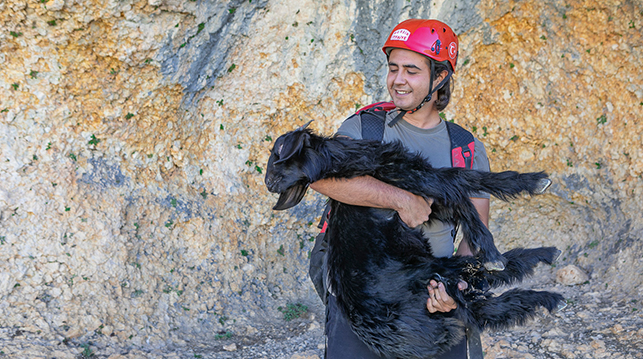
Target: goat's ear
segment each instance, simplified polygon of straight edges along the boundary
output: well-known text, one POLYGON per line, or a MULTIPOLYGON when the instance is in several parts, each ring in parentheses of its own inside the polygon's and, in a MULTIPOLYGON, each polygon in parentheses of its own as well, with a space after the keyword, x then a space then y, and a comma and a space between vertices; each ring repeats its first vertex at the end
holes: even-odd
POLYGON ((295 185, 289 188, 284 192, 280 194, 277 204, 273 208, 273 210, 284 210, 292 207, 298 204, 303 198, 308 188, 308 184, 298 184, 300 185, 295 185))
POLYGON ((286 161, 296 154, 300 153, 307 141, 309 137, 308 133, 302 129, 291 132, 283 138, 283 142, 279 144, 278 155, 279 159, 274 163, 276 164, 281 163, 286 161))

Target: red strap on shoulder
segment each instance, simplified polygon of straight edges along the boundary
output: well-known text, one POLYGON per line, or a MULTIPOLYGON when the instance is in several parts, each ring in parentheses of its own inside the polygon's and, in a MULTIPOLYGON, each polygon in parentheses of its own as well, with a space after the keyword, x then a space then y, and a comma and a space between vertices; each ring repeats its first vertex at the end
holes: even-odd
POLYGON ((475 148, 475 144, 476 143, 472 142, 468 144, 468 150, 461 148, 463 147, 452 148, 452 167, 468 168, 470 169, 472 168, 472 164, 474 153, 475 148))
POLYGON ((392 110, 396 108, 395 104, 392 101, 388 102, 379 102, 363 107, 356 111, 356 115, 363 111, 367 110, 372 109, 375 111, 385 111, 387 112, 392 110))

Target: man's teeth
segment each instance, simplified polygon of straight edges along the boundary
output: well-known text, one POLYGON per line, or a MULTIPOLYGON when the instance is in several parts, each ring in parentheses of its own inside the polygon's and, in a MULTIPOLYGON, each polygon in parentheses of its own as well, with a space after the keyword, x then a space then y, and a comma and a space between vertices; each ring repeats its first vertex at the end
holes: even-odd
POLYGON ((396 92, 400 94, 406 94, 411 92, 409 91, 403 91, 397 90, 396 92))

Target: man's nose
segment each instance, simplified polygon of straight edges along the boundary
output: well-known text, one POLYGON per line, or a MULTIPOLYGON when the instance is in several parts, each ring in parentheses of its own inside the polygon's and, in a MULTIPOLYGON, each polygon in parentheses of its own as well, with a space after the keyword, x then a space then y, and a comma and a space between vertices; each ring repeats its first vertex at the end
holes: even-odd
POLYGON ((395 84, 404 84, 406 83, 406 79, 403 73, 403 71, 398 71, 395 76, 394 81, 395 84))

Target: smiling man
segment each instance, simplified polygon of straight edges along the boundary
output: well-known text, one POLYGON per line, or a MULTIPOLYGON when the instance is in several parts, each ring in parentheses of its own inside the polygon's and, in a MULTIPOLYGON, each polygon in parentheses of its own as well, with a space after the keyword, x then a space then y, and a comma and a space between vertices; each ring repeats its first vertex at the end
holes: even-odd
MULTIPOLYGON (((454 165, 452 144, 450 135, 453 124, 448 125, 440 116, 440 111, 444 110, 450 101, 453 74, 456 67, 458 51, 457 35, 445 24, 436 20, 409 19, 401 23, 394 28, 382 49, 387 56, 388 70, 386 85, 395 108, 382 115, 383 131, 381 140, 385 142, 400 141, 410 150, 421 153, 434 167, 450 167, 454 165)), ((411 227, 421 227, 435 257, 451 257, 454 252, 455 227, 439 221, 427 222, 430 214, 432 201, 379 181, 371 177, 359 177, 350 179, 333 179, 321 180, 312 184, 311 188, 338 201, 354 205, 393 209, 397 211, 401 220, 411 227)), ((380 358, 364 345, 352 332, 346 319, 336 306, 332 291, 328 296, 327 321, 326 325, 327 345, 326 358, 380 358)), ((455 301, 447 295, 443 284, 431 281, 428 288, 427 310, 431 313, 441 312, 448 316, 456 307, 455 301)), ((466 167, 489 172, 489 164, 483 144, 475 138, 470 145, 471 159, 466 167)), ((336 135, 359 139, 363 139, 362 114, 358 113, 348 118, 339 128, 336 135)), ((488 226, 489 204, 489 194, 479 193, 472 200, 484 223, 488 226)), ((467 359, 467 344, 465 339, 439 358, 467 359)), ((456 255, 472 255, 472 250, 463 242, 457 249, 456 255)), ((462 281, 459 286, 462 291, 468 285, 462 281)))

